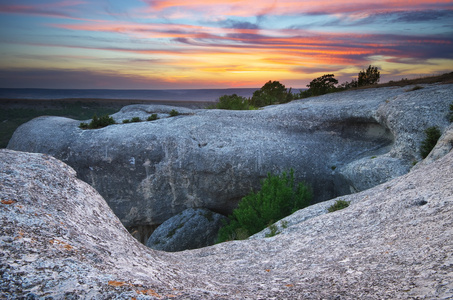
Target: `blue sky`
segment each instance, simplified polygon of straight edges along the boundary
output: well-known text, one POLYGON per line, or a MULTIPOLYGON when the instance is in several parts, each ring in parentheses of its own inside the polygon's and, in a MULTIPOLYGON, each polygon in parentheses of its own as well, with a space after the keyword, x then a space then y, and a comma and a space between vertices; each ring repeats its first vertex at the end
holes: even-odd
POLYGON ((111 0, 89 1, 70 0, 36 1, 23 0, 9 1, 0 0, 0 87, 71 88, 125 88, 138 89, 259 87, 269 80, 277 80, 289 87, 305 87, 312 79, 331 72, 342 82, 357 77, 358 72, 369 65, 379 66, 382 81, 439 74, 453 71, 453 1, 332 1, 280 1, 270 0, 252 1, 194 0, 190 1, 172 0, 131 0, 127 1, 111 0))

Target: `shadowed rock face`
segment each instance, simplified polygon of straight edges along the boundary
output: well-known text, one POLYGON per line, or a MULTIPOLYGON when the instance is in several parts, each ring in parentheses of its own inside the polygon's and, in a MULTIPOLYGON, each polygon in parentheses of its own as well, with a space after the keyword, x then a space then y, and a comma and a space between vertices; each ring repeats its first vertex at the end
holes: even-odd
MULTIPOLYGON (((453 275, 451 271, 453 252, 453 152, 408 174, 363 192, 341 197, 352 204, 348 208, 332 213, 326 213, 326 208, 337 200, 319 203, 297 212, 286 219, 288 227, 275 237, 264 239, 255 236, 251 240, 228 242, 205 248, 174 253, 165 253, 149 249, 129 235, 103 199, 92 187, 76 178, 74 169, 47 155, 16 152, 2 149, 0 155, 0 299, 28 299, 52 297, 56 299, 154 299, 158 298, 193 299, 360 299, 451 299, 453 295, 453 275)), ((452 137, 451 132, 444 135, 446 141, 452 137)))
POLYGON ((55 117, 42 117, 33 120, 17 129, 7 148, 24 151, 46 153, 64 161, 76 170, 79 178, 89 183, 104 197, 125 226, 157 225, 189 207, 202 207, 224 214, 231 212, 240 198, 259 186, 259 181, 269 173, 279 173, 294 167, 297 179, 306 181, 313 187, 315 202, 366 189, 408 172, 414 160, 419 160, 418 147, 424 137, 423 130, 427 127, 436 125, 444 129, 447 125, 446 113, 451 100, 453 85, 433 85, 409 93, 401 88, 385 88, 336 93, 252 111, 194 110, 179 108, 180 116, 169 118, 169 112, 175 107, 136 105, 127 107, 113 116, 118 122, 137 115, 143 119, 153 113, 157 113, 161 119, 151 122, 114 125, 95 130, 80 130, 78 121, 55 117))
POLYGON ((226 221, 226 217, 203 208, 204 209, 187 209, 167 220, 155 230, 146 242, 146 246, 156 250, 168 251, 169 252, 181 251, 189 249, 197 249, 215 244, 217 238, 217 234, 224 221, 226 221))

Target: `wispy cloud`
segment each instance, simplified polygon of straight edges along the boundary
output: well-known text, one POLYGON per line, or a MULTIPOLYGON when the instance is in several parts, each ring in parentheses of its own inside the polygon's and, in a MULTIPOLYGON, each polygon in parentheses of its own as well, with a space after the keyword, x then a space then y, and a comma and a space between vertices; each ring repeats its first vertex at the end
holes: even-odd
MULTIPOLYGON (((323 72, 346 75, 369 64, 378 63, 389 74, 405 70, 416 72, 424 68, 427 72, 453 66, 453 2, 444 0, 436 1, 425 0, 401 1, 311 0, 307 1, 289 0, 228 0, 148 0, 120 1, 46 0, 40 1, 18 0, 7 4, 0 4, 0 14, 10 22, 2 32, 0 66, 16 79, 21 75, 32 81, 32 75, 43 71, 43 77, 60 76, 73 80, 78 76, 106 82, 115 74, 127 84, 142 84, 145 79, 164 84, 186 84, 191 80, 199 85, 211 82, 219 85, 246 84, 257 86, 264 80, 308 81, 323 72), (32 72, 27 78, 25 69, 32 72)), ((81 78, 80 82, 87 85, 87 81, 81 78)))
POLYGON ((10 4, 6 5, 0 4, 0 14, 13 14, 30 15, 34 15, 48 17, 58 18, 81 19, 75 16, 77 10, 73 7, 88 3, 84 1, 59 1, 61 2, 47 3, 25 4, 10 4))

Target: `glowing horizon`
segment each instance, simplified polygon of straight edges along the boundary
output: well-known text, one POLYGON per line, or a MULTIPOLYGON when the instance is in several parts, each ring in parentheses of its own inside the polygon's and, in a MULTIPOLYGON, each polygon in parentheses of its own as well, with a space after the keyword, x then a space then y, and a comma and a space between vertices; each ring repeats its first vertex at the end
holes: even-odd
POLYGON ((369 65, 379 66, 383 81, 453 72, 453 1, 410 1, 385 0, 380 2, 348 0, 342 1, 324 0, 320 1, 270 0, 255 1, 195 0, 191 1, 171 0, 132 0, 128 1, 110 0, 101 1, 63 0, 44 1, 20 0, 11 4, 0 0, 0 54, 0 88, 109 88, 138 89, 260 87, 269 80, 277 80, 289 87, 304 87, 311 80, 324 74, 333 73, 340 82, 356 78, 358 72, 369 65))

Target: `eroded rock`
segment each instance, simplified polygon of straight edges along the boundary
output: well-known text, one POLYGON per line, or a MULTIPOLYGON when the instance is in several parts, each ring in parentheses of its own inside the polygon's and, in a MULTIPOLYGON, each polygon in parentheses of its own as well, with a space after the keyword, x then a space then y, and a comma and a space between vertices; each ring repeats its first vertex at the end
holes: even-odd
POLYGON ((115 213, 127 227, 155 226, 189 207, 204 207, 225 215, 231 212, 239 200, 253 189, 257 189, 268 172, 277 173, 294 168, 297 181, 305 181, 313 187, 315 203, 371 187, 406 173, 419 158, 419 146, 424 137, 424 128, 438 125, 442 130, 448 126, 447 115, 453 89, 451 85, 428 85, 420 90, 407 92, 407 88, 385 88, 351 91, 325 95, 253 111, 195 110, 177 108, 181 115, 169 118, 172 107, 138 105, 125 108, 113 117, 119 122, 136 115, 144 119, 148 114, 156 113, 162 118, 157 121, 114 125, 95 130, 78 129, 79 121, 55 117, 41 117, 22 125, 15 133, 7 148, 23 151, 47 153, 67 163, 77 171, 78 177, 92 185, 107 201, 115 213))

